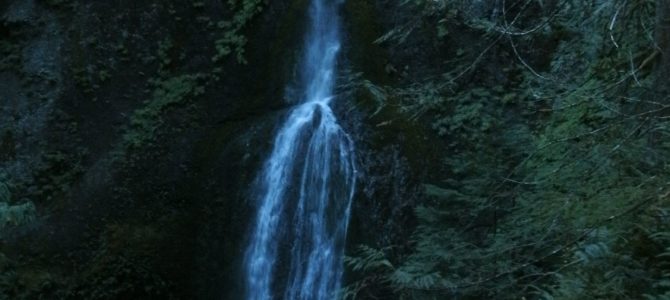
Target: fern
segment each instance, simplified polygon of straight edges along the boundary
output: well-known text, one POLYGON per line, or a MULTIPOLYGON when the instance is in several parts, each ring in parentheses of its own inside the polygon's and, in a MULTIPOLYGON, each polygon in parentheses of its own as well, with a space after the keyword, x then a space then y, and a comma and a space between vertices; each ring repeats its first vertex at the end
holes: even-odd
POLYGON ((360 271, 385 270, 387 271, 394 268, 390 261, 386 258, 384 252, 381 250, 375 249, 371 247, 363 245, 359 245, 358 248, 358 255, 353 257, 347 256, 344 258, 345 264, 351 268, 355 271, 360 271))
POLYGON ((669 280, 663 263, 670 255, 663 226, 644 232, 638 229, 669 221, 666 214, 656 220, 643 217, 646 211, 667 188, 670 173, 667 106, 648 102, 653 77, 646 59, 653 56, 653 41, 649 37, 654 26, 654 1, 525 1, 509 3, 504 15, 499 2, 445 1, 404 1, 404 8, 416 13, 417 19, 406 19, 376 41, 397 45, 424 34, 434 34, 434 40, 425 42, 456 56, 446 59, 436 68, 446 73, 415 78, 404 87, 383 88, 385 99, 393 99, 410 120, 429 125, 446 145, 441 168, 448 171, 424 185, 424 201, 414 208, 418 224, 412 236, 412 251, 404 255, 385 276, 396 296, 420 299, 439 298, 452 291, 467 299, 496 298, 517 299, 531 295, 546 299, 638 299, 645 292, 651 297, 665 297, 669 280), (450 35, 449 28, 464 28, 484 43, 469 45, 472 54, 453 49, 442 39, 450 35), (551 41, 555 43, 550 55, 538 54, 536 47, 551 41), (651 114, 649 106, 665 109, 663 115, 651 114), (495 61, 495 67, 482 68, 481 61, 495 61), (477 6, 487 6, 493 9, 477 12, 477 6), (510 58, 515 62, 499 66, 510 58))

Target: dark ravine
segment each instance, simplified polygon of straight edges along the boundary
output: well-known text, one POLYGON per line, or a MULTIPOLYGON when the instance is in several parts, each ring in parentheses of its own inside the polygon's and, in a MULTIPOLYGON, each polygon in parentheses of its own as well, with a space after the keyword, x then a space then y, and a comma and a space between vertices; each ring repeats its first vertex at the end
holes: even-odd
MULTIPOLYGON (((0 267, 4 275, 0 282, 0 297, 33 299, 37 294, 50 298, 126 299, 130 298, 237 299, 243 284, 239 277, 244 244, 252 215, 248 192, 263 158, 269 153, 271 137, 287 108, 282 99, 287 85, 295 80, 295 64, 300 55, 307 1, 272 1, 262 4, 262 10, 242 32, 249 39, 244 48, 247 65, 237 63, 233 55, 215 64, 211 60, 219 33, 215 23, 235 14, 224 2, 204 1, 201 6, 183 2, 124 1, 111 3, 75 1, 16 1, 0 3, 0 161, 0 178, 10 186, 12 204, 35 203, 35 221, 6 229, 0 233, 0 267), (172 99, 162 105, 155 90, 172 99), (194 81, 181 75, 199 75, 194 81)), ((374 126, 379 121, 366 115, 369 111, 348 108, 367 106, 364 93, 353 93, 349 100, 335 108, 357 141, 361 174, 353 211, 366 211, 366 215, 353 214, 348 245, 373 242, 381 245, 404 238, 410 231, 400 221, 411 216, 414 168, 401 145, 404 138, 396 135, 399 126, 379 131, 374 126), (379 228, 383 234, 368 234, 359 228, 379 228)), ((382 62, 367 62, 362 48, 375 47, 371 40, 383 29, 361 34, 356 28, 366 28, 376 10, 374 1, 348 2, 344 10, 345 30, 343 68, 379 74, 374 80, 387 81, 382 62), (365 6, 362 11, 351 5, 365 6)))
POLYGON ((228 0, 162 1, 0 0, 0 299, 214 299, 327 298, 336 291, 363 299, 664 299, 669 298, 670 212, 670 102, 667 76, 670 71, 670 0, 638 1, 566 1, 228 0), (313 1, 340 5, 317 18, 310 18, 309 7, 313 1), (307 176, 278 176, 300 170, 307 176), (333 182, 318 190, 313 182, 333 182), (328 83, 315 90, 310 82, 328 83), (272 224, 276 215, 287 217, 272 224))

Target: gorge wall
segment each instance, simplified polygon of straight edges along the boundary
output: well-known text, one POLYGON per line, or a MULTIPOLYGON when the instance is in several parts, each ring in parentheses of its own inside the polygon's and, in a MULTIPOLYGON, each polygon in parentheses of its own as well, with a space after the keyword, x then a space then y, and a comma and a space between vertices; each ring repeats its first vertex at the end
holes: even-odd
MULTIPOLYGON (((0 4, 0 182, 8 192, 0 201, 4 226, 0 226, 0 296, 9 298, 124 299, 137 298, 236 299, 241 291, 241 261, 252 215, 248 194, 263 158, 267 156, 274 131, 287 112, 286 85, 296 79, 295 63, 300 56, 308 1, 141 1, 11 0, 0 4)), ((439 152, 439 145, 426 142, 430 133, 418 125, 396 120, 400 112, 389 107, 379 108, 370 92, 357 83, 367 79, 379 85, 400 82, 422 69, 406 58, 414 54, 372 43, 394 24, 382 21, 397 16, 392 4, 366 0, 346 2, 343 12, 345 34, 336 111, 355 140, 360 171, 347 244, 351 251, 360 243, 384 245, 404 244, 412 230, 412 208, 417 199, 419 183, 436 171, 426 163, 439 152), (389 65, 404 72, 391 71, 389 65)))

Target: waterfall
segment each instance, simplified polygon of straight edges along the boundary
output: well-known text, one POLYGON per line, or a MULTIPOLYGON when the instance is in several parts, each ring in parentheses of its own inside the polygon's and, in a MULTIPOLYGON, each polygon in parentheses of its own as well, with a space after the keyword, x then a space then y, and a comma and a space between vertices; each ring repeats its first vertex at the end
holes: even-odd
POLYGON ((337 57, 340 46, 338 7, 342 0, 312 0, 309 11, 310 23, 301 65, 300 98, 277 133, 272 150, 260 173, 256 186, 258 208, 245 258, 246 298, 252 300, 277 299, 333 299, 341 284, 344 245, 355 183, 355 172, 353 142, 337 123, 337 119, 329 105, 333 98, 334 81, 337 57))

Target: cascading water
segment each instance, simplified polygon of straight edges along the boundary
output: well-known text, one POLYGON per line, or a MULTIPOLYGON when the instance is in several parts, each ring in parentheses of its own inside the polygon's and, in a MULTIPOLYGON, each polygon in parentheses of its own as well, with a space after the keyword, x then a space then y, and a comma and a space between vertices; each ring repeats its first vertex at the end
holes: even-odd
POLYGON ((312 0, 309 12, 310 24, 302 66, 301 88, 303 92, 301 101, 289 114, 274 141, 274 147, 258 178, 258 209, 252 234, 245 257, 247 300, 261 300, 278 298, 289 299, 329 299, 334 297, 341 284, 344 245, 355 183, 354 151, 352 141, 339 125, 329 104, 332 99, 336 61, 340 46, 338 7, 342 0, 312 0))

